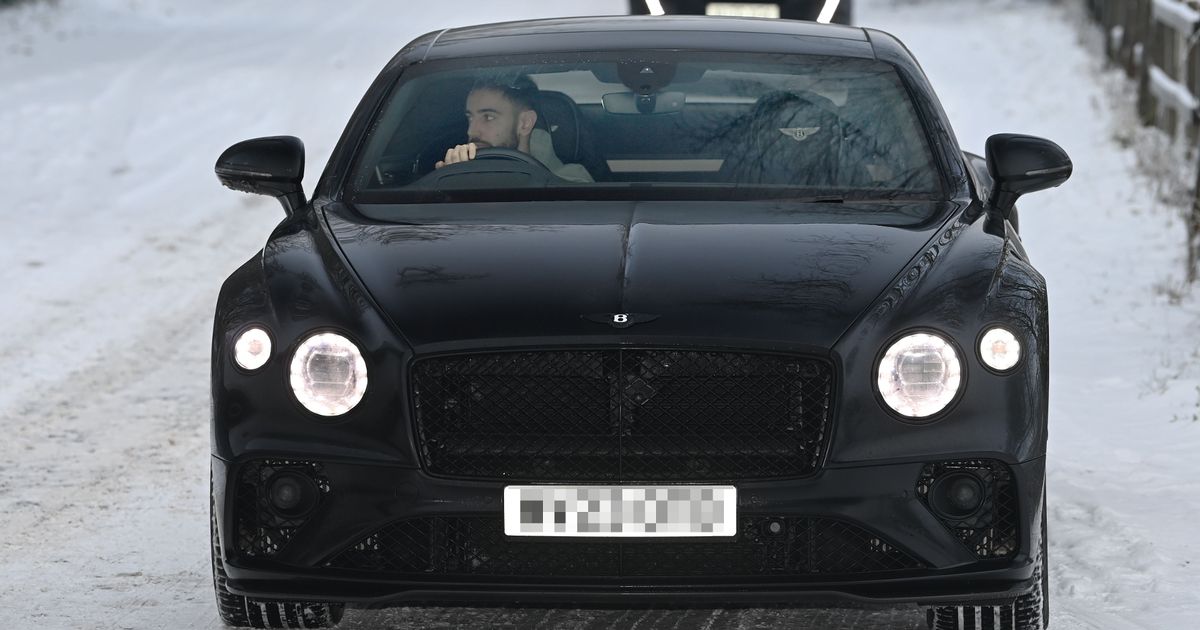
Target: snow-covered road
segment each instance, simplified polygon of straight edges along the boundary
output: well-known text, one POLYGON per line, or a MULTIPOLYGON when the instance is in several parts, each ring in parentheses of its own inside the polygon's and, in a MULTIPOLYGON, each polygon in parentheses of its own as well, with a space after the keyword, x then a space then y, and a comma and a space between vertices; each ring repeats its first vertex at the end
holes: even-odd
MULTIPOLYGON (((341 3, 335 13, 297 2, 195 3, 182 0, 91 0, 0 9, 0 180, 4 240, 0 255, 0 626, 11 628, 217 628, 207 551, 208 367, 212 307, 222 278, 255 252, 282 214, 274 201, 221 189, 211 171, 214 158, 229 144, 248 137, 288 133, 304 138, 309 152, 309 191, 361 92, 395 50, 416 35, 447 26, 546 15, 620 13, 624 0, 537 1, 413 4, 383 1, 341 3)), ((1182 272, 1183 227, 1174 209, 1155 201, 1156 182, 1138 173, 1127 86, 1101 68, 1080 41, 1076 12, 1049 3, 1014 0, 860 0, 857 21, 893 32, 910 45, 938 90, 964 147, 980 153, 989 134, 1014 130, 1057 140, 1075 159, 1075 176, 1066 186, 1022 200, 1022 231, 1031 254, 1050 284, 1053 340, 1050 514, 1054 629, 1190 628, 1200 616, 1194 523, 1200 521, 1200 421, 1200 312, 1195 297, 1175 295, 1182 272)), ((347 628, 460 626, 920 628, 924 616, 912 609, 877 612, 756 610, 734 611, 401 610, 349 612, 347 628)))

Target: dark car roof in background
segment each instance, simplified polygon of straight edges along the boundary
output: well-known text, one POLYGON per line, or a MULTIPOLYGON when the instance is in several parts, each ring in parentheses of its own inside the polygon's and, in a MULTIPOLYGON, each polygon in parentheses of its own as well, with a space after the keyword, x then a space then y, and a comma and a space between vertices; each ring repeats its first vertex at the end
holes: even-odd
POLYGON ((440 40, 448 41, 486 37, 539 34, 554 32, 593 32, 597 33, 641 31, 696 32, 734 32, 764 34, 783 34, 867 41, 862 28, 788 20, 703 16, 607 16, 539 19, 469 26, 447 30, 440 40))
POLYGON ((419 61, 523 53, 634 49, 657 49, 803 53, 872 58, 874 53, 870 39, 863 28, 787 20, 698 16, 614 16, 541 19, 460 27, 427 34, 414 41, 397 56, 393 63, 407 64, 419 61))

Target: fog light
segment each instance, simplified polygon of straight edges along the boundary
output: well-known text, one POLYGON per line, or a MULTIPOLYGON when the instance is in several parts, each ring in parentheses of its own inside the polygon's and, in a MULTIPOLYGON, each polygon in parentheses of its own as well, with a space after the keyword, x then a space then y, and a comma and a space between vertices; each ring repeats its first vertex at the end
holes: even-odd
POLYGON ((982 482, 973 474, 962 472, 943 476, 935 481, 929 493, 930 505, 940 516, 951 519, 964 519, 978 511, 984 500, 984 490, 982 482))
POLYGON ((314 482, 306 476, 293 472, 280 472, 273 476, 268 485, 268 494, 271 506, 281 515, 294 518, 305 515, 315 506, 319 490, 314 482))

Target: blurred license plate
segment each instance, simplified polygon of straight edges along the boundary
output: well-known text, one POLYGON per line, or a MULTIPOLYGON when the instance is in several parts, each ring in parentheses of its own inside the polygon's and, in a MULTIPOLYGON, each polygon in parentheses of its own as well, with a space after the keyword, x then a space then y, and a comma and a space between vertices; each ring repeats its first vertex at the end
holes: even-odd
POLYGON ((725 2, 718 3, 707 3, 706 8, 706 15, 725 16, 780 18, 780 8, 778 4, 753 3, 725 2))
POLYGON ((507 486, 504 491, 505 535, 512 536, 631 537, 728 537, 736 534, 736 488, 732 486, 544 486, 507 486))

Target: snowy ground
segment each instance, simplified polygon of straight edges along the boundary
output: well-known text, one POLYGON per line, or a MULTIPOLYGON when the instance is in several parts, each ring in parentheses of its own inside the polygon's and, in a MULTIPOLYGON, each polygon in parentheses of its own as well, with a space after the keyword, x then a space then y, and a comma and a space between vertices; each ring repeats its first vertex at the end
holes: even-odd
MULTIPOLYGON (((243 138, 289 132, 307 141, 310 188, 363 89, 397 48, 416 35, 445 26, 550 14, 612 14, 624 10, 623 0, 516 1, 486 9, 453 2, 426 4, 416 13, 397 1, 342 3, 333 15, 296 2, 192 3, 181 0, 94 0, 30 5, 0 11, 0 207, 6 237, 0 252, 0 436, 0 624, 14 628, 217 628, 207 553, 208 355, 212 308, 220 281, 258 248, 281 214, 275 201, 226 191, 214 180, 211 163, 224 147, 243 138)), ((1029 250, 1050 284, 1053 340, 1050 515, 1054 629, 1190 628, 1200 616, 1194 525, 1200 518, 1200 421, 1200 309, 1194 296, 1179 296, 1184 234, 1175 208, 1156 201, 1157 183, 1138 169, 1127 84, 1105 72, 1080 41, 1076 12, 1043 3, 971 0, 862 0, 857 20, 895 33, 912 47, 940 94, 965 148, 980 152, 989 133, 1017 130, 1058 140, 1075 160, 1076 174, 1067 185, 1022 201, 1022 228, 1029 250)), ((349 613, 347 627, 557 626, 923 628, 923 616, 912 609, 877 613, 809 611, 551 611, 431 609, 349 613)))

